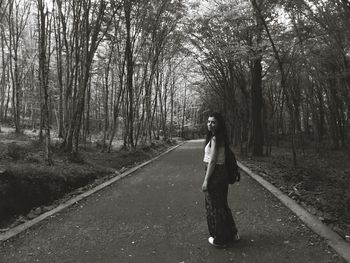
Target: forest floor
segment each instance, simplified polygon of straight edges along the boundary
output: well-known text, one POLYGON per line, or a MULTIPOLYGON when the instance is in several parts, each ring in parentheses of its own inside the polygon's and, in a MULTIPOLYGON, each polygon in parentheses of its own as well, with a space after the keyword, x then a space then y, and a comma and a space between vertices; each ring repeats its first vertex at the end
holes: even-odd
POLYGON ((292 198, 336 232, 346 240, 350 242, 350 155, 349 150, 331 150, 329 149, 317 152, 313 149, 305 149, 297 154, 297 166, 293 166, 293 161, 292 150, 287 147, 273 147, 271 156, 265 157, 260 157, 244 156, 237 153, 239 160, 246 166, 274 185, 287 195, 292 198))
POLYGON ((38 141, 37 132, 26 130, 21 134, 15 134, 12 128, 1 127, 0 140, 0 232, 6 231, 10 228, 34 218, 43 213, 52 209, 73 196, 81 193, 117 175, 138 164, 150 159, 178 143, 178 140, 169 141, 157 140, 148 145, 140 146, 133 150, 123 150, 121 141, 115 140, 111 153, 101 152, 101 144, 98 137, 92 139, 90 143, 81 145, 79 157, 73 160, 59 148, 60 142, 53 134, 52 150, 53 166, 47 166, 44 162, 42 145, 38 141))

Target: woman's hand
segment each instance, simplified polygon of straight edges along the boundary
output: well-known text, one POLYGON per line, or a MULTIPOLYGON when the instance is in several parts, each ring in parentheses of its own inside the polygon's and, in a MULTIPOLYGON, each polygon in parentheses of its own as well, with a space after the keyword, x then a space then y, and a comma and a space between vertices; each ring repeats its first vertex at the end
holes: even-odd
POLYGON ((207 192, 208 188, 207 190, 208 184, 209 183, 205 180, 203 183, 202 187, 202 191, 205 192, 207 192))

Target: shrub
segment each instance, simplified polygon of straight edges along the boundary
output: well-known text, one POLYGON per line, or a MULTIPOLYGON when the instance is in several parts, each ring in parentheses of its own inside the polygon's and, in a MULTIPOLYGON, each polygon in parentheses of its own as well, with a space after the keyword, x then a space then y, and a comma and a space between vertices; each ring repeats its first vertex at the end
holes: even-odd
POLYGON ((38 163, 39 164, 43 159, 43 158, 40 153, 28 153, 25 159, 26 161, 34 163, 38 163))
POLYGON ((83 157, 80 153, 75 153, 77 152, 69 154, 68 161, 72 162, 73 163, 80 164, 84 164, 85 162, 84 158, 83 157))
POLYGON ((10 143, 8 146, 7 151, 7 155, 13 159, 13 160, 17 161, 24 158, 26 150, 25 149, 25 148, 15 143, 10 143))

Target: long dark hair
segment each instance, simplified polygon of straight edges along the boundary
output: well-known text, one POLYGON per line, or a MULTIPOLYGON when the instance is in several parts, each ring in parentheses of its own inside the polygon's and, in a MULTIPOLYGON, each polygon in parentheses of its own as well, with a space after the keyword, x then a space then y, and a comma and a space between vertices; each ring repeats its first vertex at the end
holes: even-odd
MULTIPOLYGON (((224 118, 223 117, 220 113, 216 112, 213 112, 207 116, 209 117, 207 118, 211 117, 215 118, 216 122, 217 120, 218 126, 215 134, 216 140, 216 147, 223 146, 228 146, 228 140, 227 129, 224 118)), ((214 134, 210 131, 207 128, 207 133, 205 143, 205 145, 207 145, 209 141, 210 141, 214 134)))

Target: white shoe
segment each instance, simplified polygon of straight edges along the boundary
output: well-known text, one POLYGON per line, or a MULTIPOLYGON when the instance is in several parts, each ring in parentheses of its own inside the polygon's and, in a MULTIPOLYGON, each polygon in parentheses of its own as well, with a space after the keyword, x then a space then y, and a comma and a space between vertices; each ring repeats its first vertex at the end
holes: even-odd
POLYGON ((240 240, 241 239, 239 234, 237 232, 234 238, 235 243, 236 242, 240 240))
POLYGON ((212 245, 216 247, 225 247, 225 245, 215 244, 214 239, 213 237, 209 237, 208 240, 208 242, 212 245))

